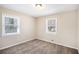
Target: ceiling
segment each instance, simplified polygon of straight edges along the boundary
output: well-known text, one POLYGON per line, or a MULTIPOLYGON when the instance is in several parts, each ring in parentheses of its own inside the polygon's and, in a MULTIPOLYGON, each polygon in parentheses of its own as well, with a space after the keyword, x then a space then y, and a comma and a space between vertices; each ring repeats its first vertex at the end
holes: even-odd
POLYGON ((42 7, 45 7, 40 9, 39 7, 38 9, 33 6, 35 5, 31 4, 1 4, 0 6, 3 7, 14 10, 24 13, 28 14, 28 15, 36 17, 50 15, 56 13, 62 12, 66 11, 75 10, 79 7, 78 6, 77 4, 46 4, 42 7))

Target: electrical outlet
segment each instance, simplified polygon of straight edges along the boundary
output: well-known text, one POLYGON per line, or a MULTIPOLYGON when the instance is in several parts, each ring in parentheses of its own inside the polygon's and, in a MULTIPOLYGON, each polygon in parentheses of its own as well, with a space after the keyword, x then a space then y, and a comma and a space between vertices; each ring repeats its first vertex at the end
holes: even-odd
POLYGON ((55 40, 50 40, 53 41, 55 40))

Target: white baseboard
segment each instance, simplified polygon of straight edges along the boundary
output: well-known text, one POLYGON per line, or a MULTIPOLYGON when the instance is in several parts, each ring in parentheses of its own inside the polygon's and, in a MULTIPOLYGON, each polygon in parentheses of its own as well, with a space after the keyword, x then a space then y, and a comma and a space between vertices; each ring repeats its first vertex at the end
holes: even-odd
POLYGON ((28 41, 29 41, 34 39, 30 39, 28 40, 22 41, 12 45, 7 46, 0 48, 0 50, 8 48, 14 46, 24 43, 28 41))
POLYGON ((77 48, 70 46, 65 45, 61 43, 50 41, 52 40, 48 41, 50 40, 40 39, 38 40, 41 40, 52 43, 60 45, 71 48, 79 50, 77 49, 79 48, 77 48))
MULTIPOLYGON (((0 48, 0 50, 4 49, 17 45, 24 43, 31 40, 35 40, 34 39, 30 39, 28 40, 22 41, 15 44, 4 47, 0 48)), ((52 43, 64 46, 69 47, 75 49, 79 50, 78 49, 78 48, 73 47, 65 45, 64 45, 61 43, 53 42, 48 40, 42 39, 38 39, 40 40, 52 43)))

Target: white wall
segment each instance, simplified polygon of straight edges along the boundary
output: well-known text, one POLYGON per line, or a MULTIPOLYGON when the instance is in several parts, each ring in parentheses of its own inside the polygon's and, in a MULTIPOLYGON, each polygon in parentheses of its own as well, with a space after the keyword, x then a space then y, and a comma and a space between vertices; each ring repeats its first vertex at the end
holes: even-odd
MULTIPOLYGON (((34 29, 35 23, 35 19, 33 17, 29 16, 28 16, 25 14, 20 13, 15 11, 3 8, 0 8, 0 12, 1 10, 3 14, 7 14, 12 16, 16 16, 20 18, 20 34, 18 35, 13 35, 0 37, 0 49, 1 49, 11 46, 24 42, 31 40, 35 38, 35 34, 34 36, 35 32, 35 27, 34 29)), ((0 23, 0 28, 1 26, 1 22, 0 23)), ((0 20, 1 21, 1 18, 0 20)), ((1 31, 1 30, 0 29, 0 31, 1 31)))
POLYGON ((78 37, 77 36, 78 39, 77 43, 78 49, 78 53, 79 51, 79 9, 78 10, 77 16, 78 14, 77 19, 78 17, 78 31, 77 29, 78 33, 77 31, 78 37))
POLYGON ((36 22, 37 22, 37 38, 39 38, 39 39, 54 43, 69 47, 77 49, 77 11, 67 11, 69 12, 64 12, 52 15, 43 17, 39 17, 36 22), (57 18, 57 34, 56 35, 52 34, 50 34, 46 33, 46 18, 47 18, 50 17, 57 18), (53 40, 55 41, 50 41, 53 40))

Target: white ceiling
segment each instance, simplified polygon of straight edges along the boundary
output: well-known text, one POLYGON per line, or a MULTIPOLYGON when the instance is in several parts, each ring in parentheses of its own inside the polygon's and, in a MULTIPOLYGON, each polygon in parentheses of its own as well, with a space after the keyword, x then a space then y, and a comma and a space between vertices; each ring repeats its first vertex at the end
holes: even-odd
POLYGON ((48 15, 55 13, 67 11, 73 10, 77 9, 78 5, 76 4, 46 4, 43 9, 37 9, 31 4, 1 4, 0 6, 3 7, 14 10, 24 13, 28 14, 28 15, 36 17, 48 15))

